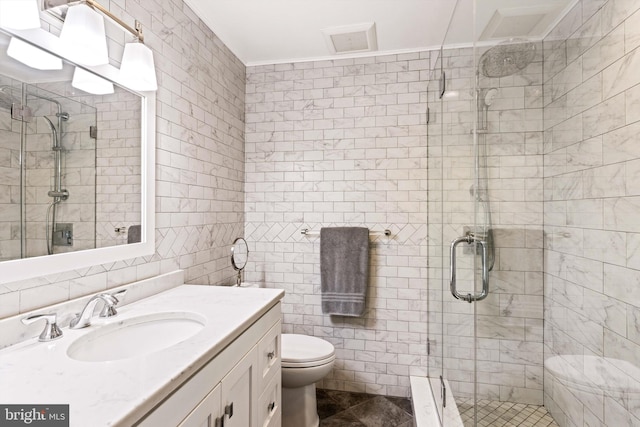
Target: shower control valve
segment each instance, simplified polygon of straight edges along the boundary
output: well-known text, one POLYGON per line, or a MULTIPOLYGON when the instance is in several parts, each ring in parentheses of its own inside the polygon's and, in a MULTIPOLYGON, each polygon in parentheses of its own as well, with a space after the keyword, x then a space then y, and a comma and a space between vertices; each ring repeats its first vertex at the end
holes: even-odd
POLYGON ((69 196, 69 191, 65 189, 57 191, 53 190, 52 190, 48 192, 48 196, 50 197, 59 198, 63 200, 67 200, 69 196))

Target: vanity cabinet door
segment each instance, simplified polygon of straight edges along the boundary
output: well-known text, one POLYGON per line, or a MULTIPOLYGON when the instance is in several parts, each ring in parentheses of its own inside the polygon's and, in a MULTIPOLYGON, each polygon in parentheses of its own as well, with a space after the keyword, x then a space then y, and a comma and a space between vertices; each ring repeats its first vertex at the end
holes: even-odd
POLYGON ((222 415, 224 418, 224 427, 257 427, 258 374, 257 351, 257 347, 254 347, 223 379, 221 383, 222 407, 222 415))
POLYGON ((221 385, 217 385, 180 424, 179 427, 220 427, 221 423, 221 385))

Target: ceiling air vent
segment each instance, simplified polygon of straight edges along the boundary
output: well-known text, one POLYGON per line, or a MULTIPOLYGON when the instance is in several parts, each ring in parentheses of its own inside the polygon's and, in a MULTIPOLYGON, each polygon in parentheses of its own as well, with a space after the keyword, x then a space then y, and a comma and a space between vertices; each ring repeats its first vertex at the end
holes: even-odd
POLYGON ((378 50, 375 23, 364 23, 360 24, 328 28, 322 30, 328 45, 329 50, 334 54, 356 53, 361 52, 374 51, 378 50))
POLYGON ((506 8, 497 9, 494 13, 481 35, 479 40, 495 40, 507 38, 522 37, 538 37, 542 35, 554 18, 558 8, 557 6, 536 6, 532 7, 506 8))

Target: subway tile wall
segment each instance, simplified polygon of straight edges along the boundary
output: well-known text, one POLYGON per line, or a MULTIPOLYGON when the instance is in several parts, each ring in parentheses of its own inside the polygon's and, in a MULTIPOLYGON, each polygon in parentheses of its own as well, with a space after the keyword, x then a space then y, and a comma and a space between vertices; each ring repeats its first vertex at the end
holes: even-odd
MULTIPOLYGON (((464 234, 463 227, 473 225, 473 203, 468 191, 473 181, 474 70, 472 49, 444 51, 449 91, 442 114, 433 113, 429 127, 426 122, 426 105, 437 100, 428 89, 431 56, 429 52, 369 58, 249 67, 247 71, 246 132, 246 234, 252 253, 245 280, 285 289, 284 330, 324 337, 337 347, 336 369, 321 383, 324 388, 407 396, 409 375, 434 374, 444 366, 457 395, 465 396, 473 393, 473 306, 453 299, 441 279, 449 274, 442 265, 442 249, 454 238, 464 234), (365 226, 375 231, 391 229, 392 238, 375 237, 370 262, 371 276, 367 312, 360 320, 322 315, 320 307, 319 238, 300 236, 300 230, 343 225, 365 226), (427 338, 431 341, 433 357, 427 357, 427 338)), ((484 398, 531 403, 542 403, 542 85, 542 65, 540 52, 534 63, 518 75, 482 82, 500 90, 490 114, 490 132, 487 136, 488 167, 498 250, 492 294, 478 306, 480 390, 484 398)))
POLYGON ((640 4, 632 0, 583 0, 577 4, 544 41, 545 121, 544 161, 545 281, 545 404, 560 426, 639 426, 640 422, 640 267, 638 252, 640 225, 637 213, 640 154, 638 139, 640 112, 640 4))
POLYGON ((431 55, 427 52, 366 58, 248 67, 246 93, 246 218, 245 235, 251 250, 245 280, 285 289, 283 331, 308 334, 324 338, 336 345, 335 369, 321 383, 325 388, 402 396, 408 396, 409 374, 426 373, 427 221, 427 156, 426 97, 431 55), (322 226, 365 226, 374 231, 391 230, 391 237, 371 237, 370 274, 366 313, 361 319, 323 315, 320 304, 319 237, 301 236, 303 228, 319 231, 322 226))
POLYGON ((97 117, 98 135, 96 151, 97 160, 96 181, 97 190, 96 235, 96 246, 100 247, 127 244, 127 230, 133 225, 141 224, 141 158, 139 154, 141 146, 141 138, 139 130, 141 125, 141 99, 125 90, 116 89, 116 93, 110 97, 91 103, 97 107, 97 117))
MULTIPOLYGON (((200 284, 230 284, 235 278, 228 256, 231 242, 243 233, 244 217, 243 185, 244 179, 244 109, 245 67, 182 1, 143 0, 130 2, 108 1, 101 3, 127 22, 141 21, 145 32, 145 42, 154 51, 159 87, 157 94, 156 253, 150 256, 113 263, 11 283, 0 283, 0 318, 113 287, 180 268, 186 270, 186 282, 200 284)), ((107 22, 112 62, 118 66, 125 37, 123 33, 107 22)), ((43 26, 55 34, 59 33, 60 23, 43 15, 43 26)))

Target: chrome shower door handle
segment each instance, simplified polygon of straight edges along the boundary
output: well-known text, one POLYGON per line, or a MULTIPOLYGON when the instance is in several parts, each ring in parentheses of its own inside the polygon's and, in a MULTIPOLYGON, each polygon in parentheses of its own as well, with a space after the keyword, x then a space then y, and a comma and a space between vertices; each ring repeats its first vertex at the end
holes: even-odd
POLYGON ((469 303, 482 300, 486 298, 489 292, 489 272, 487 248, 487 242, 483 240, 478 239, 471 234, 466 236, 460 237, 452 241, 450 248, 450 290, 452 294, 456 299, 460 299, 469 303), (477 294, 473 294, 469 293, 465 295, 458 292, 456 282, 456 246, 463 242, 469 244, 473 244, 480 245, 481 249, 482 277, 482 291, 477 294))

